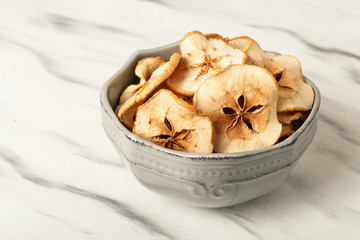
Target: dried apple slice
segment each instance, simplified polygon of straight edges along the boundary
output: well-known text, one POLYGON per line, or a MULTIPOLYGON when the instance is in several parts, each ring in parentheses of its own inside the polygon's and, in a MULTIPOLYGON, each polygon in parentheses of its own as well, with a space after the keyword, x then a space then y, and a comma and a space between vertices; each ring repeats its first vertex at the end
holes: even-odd
POLYGON ((229 47, 223 38, 219 35, 210 34, 208 37, 197 31, 193 31, 185 35, 180 44, 180 50, 183 57, 173 75, 169 78, 168 83, 169 88, 175 92, 187 96, 193 95, 198 88, 204 81, 207 78, 213 74, 232 64, 243 64, 246 60, 246 56, 243 51, 229 47))
POLYGON ((282 125, 282 129, 280 138, 278 139, 283 139, 287 137, 288 137, 294 133, 294 130, 293 130, 291 125, 289 124, 285 124, 287 125, 282 125))
POLYGON ((135 75, 139 77, 140 79, 140 83, 144 83, 151 78, 152 73, 158 68, 165 63, 165 60, 161 57, 147 57, 149 58, 145 58, 139 61, 135 69, 135 75))
POLYGON ((296 111, 305 111, 312 108, 314 97, 314 93, 312 87, 303 80, 301 67, 300 63, 296 57, 285 55, 279 55, 273 56, 264 52, 256 41, 248 37, 238 37, 229 41, 229 46, 243 50, 248 57, 247 64, 259 66, 265 68, 270 71, 277 81, 279 88, 279 98, 277 106, 277 112, 296 111))
POLYGON ((288 125, 289 124, 293 121, 298 120, 302 116, 301 112, 278 112, 277 115, 279 122, 284 125, 288 125))
POLYGON ((122 93, 119 99, 119 105, 121 105, 124 103, 134 95, 138 91, 139 91, 143 84, 152 77, 153 72, 166 62, 165 61, 162 57, 148 57, 150 58, 145 58, 139 61, 135 69, 135 75, 139 77, 141 81, 137 84, 133 84, 128 86, 122 93))
POLYGON ((134 122, 135 114, 137 109, 141 104, 145 102, 155 89, 162 83, 173 73, 181 58, 181 55, 177 53, 173 54, 168 62, 163 65, 165 65, 161 70, 156 73, 153 73, 154 77, 150 78, 146 83, 144 83, 140 90, 127 101, 122 105, 118 112, 118 116, 120 120, 127 128, 132 129, 134 122))
POLYGON ((215 38, 216 39, 223 40, 224 39, 220 34, 214 33, 210 33, 203 35, 208 39, 215 38))
POLYGON ((277 111, 281 112, 284 111, 306 111, 312 108, 313 103, 314 99, 314 92, 311 86, 304 82, 302 75, 301 65, 297 58, 292 56, 282 55, 272 56, 273 61, 282 66, 273 68, 271 69, 283 69, 281 72, 274 75, 278 82, 279 90, 279 100, 277 106, 277 111))
POLYGON ((247 65, 233 65, 228 67, 221 72, 209 78, 199 88, 195 95, 195 108, 204 114, 208 115, 212 121, 214 126, 214 150, 219 153, 224 152, 236 152, 252 150, 270 146, 276 142, 280 135, 282 127, 277 119, 276 106, 278 94, 276 81, 268 71, 259 67, 247 65))
POLYGON ((128 86, 122 93, 119 99, 119 105, 121 105, 123 104, 140 90, 143 85, 143 83, 139 84, 133 84, 128 86))
POLYGON ((282 125, 282 129, 280 139, 279 137, 279 141, 283 140, 294 133, 296 129, 294 129, 294 122, 297 121, 303 117, 301 116, 303 116, 301 112, 278 112, 277 114, 278 120, 282 125))
POLYGON ((194 103, 193 100, 193 96, 184 96, 180 94, 176 94, 177 97, 191 105, 195 104, 194 103))
POLYGON ((279 121, 282 125, 282 130, 280 139, 284 139, 294 133, 303 123, 306 119, 309 113, 309 111, 305 112, 278 112, 277 115, 279 121))
POLYGON ((161 146, 175 150, 181 151, 192 152, 211 153, 213 149, 212 137, 213 133, 212 123, 207 116, 199 116, 193 107, 193 106, 180 99, 172 92, 169 90, 163 89, 155 93, 154 96, 138 108, 134 125, 133 132, 143 138, 161 146))
POLYGON ((121 105, 117 105, 115 109, 114 110, 115 114, 118 115, 118 113, 121 107, 121 105))
POLYGON ((208 33, 210 34, 205 34, 205 36, 208 40, 211 39, 216 39, 224 41, 225 43, 229 43, 228 42, 230 39, 227 37, 225 38, 220 35, 221 34, 213 33, 208 33))
MULTIPOLYGON (((239 37, 236 37, 230 40, 229 39, 228 45, 233 48, 242 50, 243 51, 244 51, 246 55, 246 52, 251 44, 255 42, 256 41, 247 36, 243 36, 239 37)), ((247 59, 247 64, 252 64, 248 62, 252 59, 248 58, 247 59)))

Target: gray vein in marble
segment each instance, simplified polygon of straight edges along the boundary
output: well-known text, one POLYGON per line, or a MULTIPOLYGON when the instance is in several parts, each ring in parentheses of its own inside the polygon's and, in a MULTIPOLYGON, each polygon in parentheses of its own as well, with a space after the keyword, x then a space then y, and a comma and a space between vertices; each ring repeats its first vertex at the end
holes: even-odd
MULTIPOLYGON (((330 184, 333 179, 331 175, 326 174, 319 178, 318 178, 316 182, 310 181, 311 177, 310 173, 302 172, 301 174, 297 173, 292 173, 285 179, 285 183, 295 190, 298 195, 301 196, 302 201, 307 203, 313 206, 318 210, 325 216, 337 221, 341 218, 348 214, 346 212, 350 213, 350 212, 354 211, 353 214, 357 217, 359 217, 358 213, 360 213, 355 209, 350 208, 340 201, 331 199, 328 195, 328 191, 324 191, 323 184, 330 184), (336 201, 337 209, 333 208, 335 200, 336 201), (338 210, 341 209, 341 211, 338 210)), ((334 154, 331 151, 331 147, 323 153, 317 149, 315 150, 319 154, 334 154)), ((329 165, 331 171, 336 171, 337 167, 333 165, 329 165)), ((344 160, 343 155, 339 155, 339 157, 335 160, 344 160)), ((323 160, 313 159, 313 161, 321 161, 323 160)), ((354 170, 350 167, 346 166, 350 170, 354 170)))
POLYGON ((324 122, 328 124, 337 132, 338 136, 350 143, 357 145, 360 145, 360 140, 357 133, 360 133, 358 126, 357 120, 360 119, 360 113, 357 109, 351 108, 351 105, 346 105, 340 102, 336 102, 330 98, 323 96, 322 99, 322 106, 320 110, 319 120, 324 122), (343 119, 347 112, 352 112, 352 118, 348 119, 343 119), (346 124, 343 122, 346 121, 346 124), (343 110, 347 110, 346 112, 343 110))
POLYGON ((150 2, 161 5, 165 6, 169 6, 170 5, 166 2, 159 0, 140 0, 138 1, 146 2, 150 2))
POLYGON ((295 189, 302 198, 302 201, 307 203, 313 206, 325 216, 334 220, 335 221, 339 221, 343 217, 345 212, 356 211, 353 213, 358 217, 360 216, 355 213, 358 211, 354 209, 350 209, 340 202, 337 202, 337 209, 333 209, 332 199, 328 198, 327 192, 323 191, 319 196, 318 190, 313 188, 318 184, 312 184, 306 185, 304 181, 299 177, 292 174, 287 177, 288 178, 284 181, 288 184, 294 189, 295 189), (341 208, 341 211, 337 210, 341 208))
POLYGON ((59 188, 84 197, 87 197, 99 202, 114 210, 116 212, 122 216, 124 216, 130 220, 141 226, 142 228, 147 230, 151 235, 156 236, 158 235, 166 237, 168 239, 177 239, 158 225, 157 225, 149 219, 137 213, 128 206, 116 200, 106 197, 81 189, 71 186, 66 185, 59 188))
POLYGON ((41 56, 41 60, 43 64, 43 65, 48 72, 52 74, 59 79, 60 79, 67 82, 79 85, 88 87, 94 89, 100 89, 100 87, 92 84, 87 81, 86 79, 82 79, 76 78, 66 73, 61 71, 61 68, 57 67, 57 66, 56 62, 47 57, 44 56, 38 55, 41 56))
POLYGON ((305 184, 301 178, 294 176, 289 175, 285 181, 289 186, 295 190, 296 190, 297 194, 301 195, 302 197, 302 202, 306 202, 315 207, 318 211, 325 216, 335 220, 338 218, 337 213, 336 211, 333 211, 329 205, 325 200, 324 197, 325 194, 321 194, 324 196, 321 196, 321 200, 319 200, 318 195, 315 195, 310 192, 312 192, 309 186, 305 188, 305 184), (307 197, 311 196, 311 198, 307 197))
MULTIPOLYGON (((27 38, 34 42, 38 42, 39 38, 33 36, 25 33, 24 32, 16 31, 7 27, 3 26, 0 25, 0 30, 2 30, 2 32, 6 32, 1 35, 0 36, 0 41, 2 40, 10 42, 10 41, 6 39, 12 39, 14 42, 14 38, 8 34, 7 33, 10 33, 15 35, 19 35, 27 38)), ((110 56, 116 59, 116 61, 124 60, 125 58, 116 54, 112 53, 114 52, 103 51, 99 49, 90 48, 83 45, 78 45, 77 48, 80 49, 84 50, 88 52, 93 52, 101 54, 106 56, 110 56)), ((100 58, 92 59, 81 57, 83 58, 79 58, 75 56, 69 55, 70 56, 66 56, 66 58, 71 59, 75 59, 97 63, 98 63, 110 66, 118 66, 112 61, 103 61, 103 58, 100 58)), ((24 46, 30 49, 32 48, 28 46, 27 46, 24 46)), ((35 53, 38 55, 38 52, 35 53)))
POLYGON ((43 67, 50 73, 59 79, 67 82, 79 85, 84 86, 95 89, 100 89, 100 86, 93 85, 88 82, 84 79, 75 78, 67 74, 60 71, 62 69, 57 67, 55 62, 48 57, 44 56, 34 49, 22 43, 13 40, 9 40, 3 37, 0 38, 0 39, 6 41, 19 47, 29 52, 30 52, 38 58, 42 64, 43 67))
MULTIPOLYGON (((96 60, 96 62, 103 64, 109 65, 110 66, 114 66, 118 67, 119 66, 118 62, 125 61, 127 57, 116 54, 112 52, 106 51, 105 51, 102 49, 96 49, 81 45, 76 47, 79 47, 77 48, 89 52, 94 52, 103 55, 107 57, 111 57, 116 60, 105 62, 100 60, 96 60)), ((85 59, 87 60, 95 62, 94 60, 85 59)))
MULTIPOLYGON (((100 24, 73 18, 68 16, 52 13, 44 13, 44 14, 50 23, 56 27, 63 30, 70 31, 74 31, 76 32, 78 28, 82 28, 87 27, 94 30, 98 30, 117 34, 140 38, 144 37, 142 35, 133 31, 129 31, 125 29, 113 26, 102 24, 100 24)), ((43 21, 42 19, 41 22, 43 21)))
POLYGON ((4 160, 13 166, 13 167, 19 175, 28 181, 43 187, 61 190, 70 193, 83 197, 91 199, 104 205, 111 209, 118 214, 126 218, 145 230, 150 234, 154 236, 162 236, 168 239, 176 239, 175 237, 166 231, 160 226, 155 223, 149 219, 138 213, 123 203, 117 200, 113 199, 82 189, 75 187, 70 185, 52 182, 32 174, 26 168, 22 163, 22 159, 11 150, 0 145, 0 158, 4 160))
POLYGON ((119 157, 119 161, 121 163, 116 163, 109 161, 97 156, 95 156, 89 153, 83 152, 74 153, 76 154, 76 155, 88 160, 89 160, 102 165, 106 165, 111 167, 124 168, 125 168, 125 165, 121 162, 120 161, 122 161, 119 157))
POLYGON ((31 52, 39 58, 43 65, 46 70, 57 78, 70 83, 77 84, 83 86, 89 87, 95 89, 99 89, 100 87, 90 84, 84 80, 80 80, 60 71, 59 70, 56 66, 56 64, 49 58, 42 55, 33 49, 22 44, 13 41, 10 42, 31 52))
POLYGON ((353 208, 345 207, 344 207, 343 211, 345 211, 349 214, 350 214, 354 215, 360 219, 360 211, 357 210, 353 208))
POLYGON ((246 221, 244 222, 254 223, 251 219, 246 217, 242 214, 240 214, 241 210, 241 208, 244 206, 240 205, 234 205, 236 206, 232 206, 224 208, 223 208, 225 212, 231 214, 240 218, 244 220, 246 221))
POLYGON ((79 143, 75 142, 75 140, 71 139, 68 137, 51 130, 42 130, 39 132, 43 133, 48 136, 52 138, 54 138, 63 142, 71 146, 78 148, 83 148, 83 146, 79 143))
POLYGON ((317 146, 316 149, 317 152, 326 155, 330 155, 335 157, 335 161, 336 160, 343 163, 345 165, 342 165, 352 172, 357 173, 355 174, 360 174, 360 167, 357 162, 358 161, 354 162, 348 157, 350 156, 346 156, 347 154, 338 150, 334 150, 334 147, 332 146, 322 145, 324 146, 317 146))
POLYGON ((234 207, 227 207, 229 208, 217 209, 213 210, 219 213, 231 221, 235 224, 240 226, 241 227, 252 236, 256 239, 260 240, 264 239, 262 237, 248 226, 247 222, 252 223, 253 223, 251 220, 234 211, 234 207))
POLYGON ((353 139, 352 134, 350 134, 348 129, 343 126, 334 119, 326 115, 327 114, 320 113, 319 115, 319 119, 322 121, 326 122, 328 124, 333 128, 334 128, 341 138, 345 140, 354 144, 358 145, 360 144, 360 140, 358 138, 354 138, 353 139))
POLYGON ((113 167, 124 168, 125 166, 121 161, 119 158, 119 163, 116 163, 108 160, 104 160, 101 156, 96 156, 93 154, 84 146, 72 139, 67 136, 57 133, 53 131, 40 131, 42 132, 46 135, 50 137, 59 141, 63 142, 72 147, 76 147, 75 148, 80 151, 75 153, 75 154, 83 158, 94 162, 103 165, 107 165, 113 167))
POLYGON ((72 98, 70 98, 73 96, 69 96, 71 97, 65 95, 66 96, 58 96, 58 99, 60 99, 72 104, 76 103, 77 104, 79 105, 79 108, 83 108, 84 109, 88 108, 95 112, 96 113, 98 113, 99 109, 99 107, 97 103, 95 103, 85 102, 88 100, 85 98, 81 100, 75 100, 72 98))
POLYGON ((334 160, 341 162, 343 167, 345 167, 353 173, 360 174, 360 167, 358 163, 358 159, 351 153, 356 149, 359 149, 360 142, 358 136, 358 125, 357 121, 360 117, 359 112, 350 107, 334 101, 328 98, 324 97, 323 98, 322 108, 320 109, 319 122, 319 130, 317 133, 317 139, 325 139, 322 141, 314 141, 313 145, 317 153, 332 156, 334 160), (352 118, 345 119, 341 116, 345 116, 346 112, 352 112, 352 118), (326 133, 326 136, 322 136, 323 133, 326 133))
POLYGON ((279 27, 262 25, 250 24, 245 24, 250 27, 267 29, 279 31, 284 32, 292 36, 308 46, 309 47, 320 52, 322 52, 334 54, 343 56, 355 59, 359 61, 360 61, 360 56, 350 52, 343 50, 335 48, 328 48, 322 47, 313 43, 312 43, 303 37, 299 34, 291 30, 279 27))
POLYGON ((359 84, 360 84, 360 72, 359 68, 358 70, 353 69, 349 69, 348 72, 349 72, 352 79, 354 81, 359 84))
POLYGON ((306 184, 301 177, 297 176, 293 174, 290 174, 285 180, 285 182, 291 186, 293 188, 298 190, 298 191, 302 190, 306 190, 308 186, 306 184))
POLYGON ((44 217, 52 219, 52 220, 61 224, 67 227, 72 230, 80 233, 86 235, 86 236, 92 238, 90 239, 95 239, 94 234, 86 230, 81 229, 78 227, 71 224, 64 220, 63 220, 56 216, 46 213, 43 212, 36 209, 30 207, 31 210, 40 215, 44 217))

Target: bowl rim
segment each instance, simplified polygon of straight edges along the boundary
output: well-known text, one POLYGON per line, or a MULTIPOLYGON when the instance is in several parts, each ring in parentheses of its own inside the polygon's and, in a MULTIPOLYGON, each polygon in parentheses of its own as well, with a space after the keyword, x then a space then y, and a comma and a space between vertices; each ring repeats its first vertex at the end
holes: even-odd
MULTIPOLYGON (((117 72, 104 83, 100 91, 100 101, 102 110, 108 115, 114 124, 126 137, 126 138, 132 142, 159 152, 179 158, 185 159, 189 159, 193 161, 202 161, 217 162, 224 159, 233 160, 237 160, 240 158, 245 158, 261 154, 270 154, 292 146, 312 123, 316 120, 320 106, 321 96, 320 92, 316 85, 310 79, 303 75, 304 81, 312 86, 314 93, 314 99, 313 106, 308 117, 299 129, 298 129, 290 136, 281 142, 277 143, 272 146, 249 151, 229 153, 201 153, 183 152, 170 149, 159 146, 136 135, 126 128, 119 120, 110 104, 108 97, 108 90, 119 74, 130 64, 135 61, 139 55, 173 48, 179 45, 179 41, 155 48, 138 50, 132 53, 128 59, 123 64, 117 72)), ((271 54, 277 55, 281 53, 271 51, 265 51, 271 54)))

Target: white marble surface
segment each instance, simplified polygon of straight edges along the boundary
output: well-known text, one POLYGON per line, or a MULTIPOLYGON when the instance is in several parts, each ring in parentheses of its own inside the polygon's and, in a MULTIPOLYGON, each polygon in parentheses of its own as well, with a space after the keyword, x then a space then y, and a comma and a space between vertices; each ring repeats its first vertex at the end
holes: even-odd
POLYGON ((133 1, 117 0, 87 1, 83 0, 49 1, 1 0, 0 5, 0 240, 97 239, 322 239, 360 239, 360 103, 360 2, 347 0, 339 1, 267 1, 263 0, 249 1, 176 1, 154 0, 133 1), (264 48, 297 56, 302 62, 304 74, 314 81, 321 90, 323 98, 317 135, 311 145, 285 182, 271 193, 242 205, 221 209, 201 209, 185 207, 145 189, 127 170, 105 135, 100 122, 99 91, 101 86, 123 63, 134 50, 159 46, 181 39, 183 34, 194 29, 204 32, 217 32, 226 36, 249 35, 256 39, 264 48))

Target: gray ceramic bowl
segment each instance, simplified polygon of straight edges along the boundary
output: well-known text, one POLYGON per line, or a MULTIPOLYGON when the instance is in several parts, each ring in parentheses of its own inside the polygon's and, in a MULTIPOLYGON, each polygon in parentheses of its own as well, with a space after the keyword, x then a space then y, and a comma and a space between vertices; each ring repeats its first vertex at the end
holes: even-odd
POLYGON ((102 123, 106 133, 126 165, 143 185, 156 192, 189 205, 212 208, 229 206, 245 202, 271 191, 281 184, 309 145, 314 137, 317 127, 318 112, 320 104, 320 94, 318 88, 308 78, 303 78, 313 87, 315 94, 315 99, 312 111, 301 127, 287 139, 273 146, 257 150, 239 153, 223 154, 204 154, 180 152, 160 147, 135 135, 120 123, 113 109, 116 107, 120 94, 128 85, 137 82, 134 73, 134 69, 138 61, 143 58, 153 56, 160 56, 168 60, 173 52, 179 52, 178 43, 174 43, 163 47, 135 52, 118 72, 102 86, 100 98, 102 115, 102 123))

